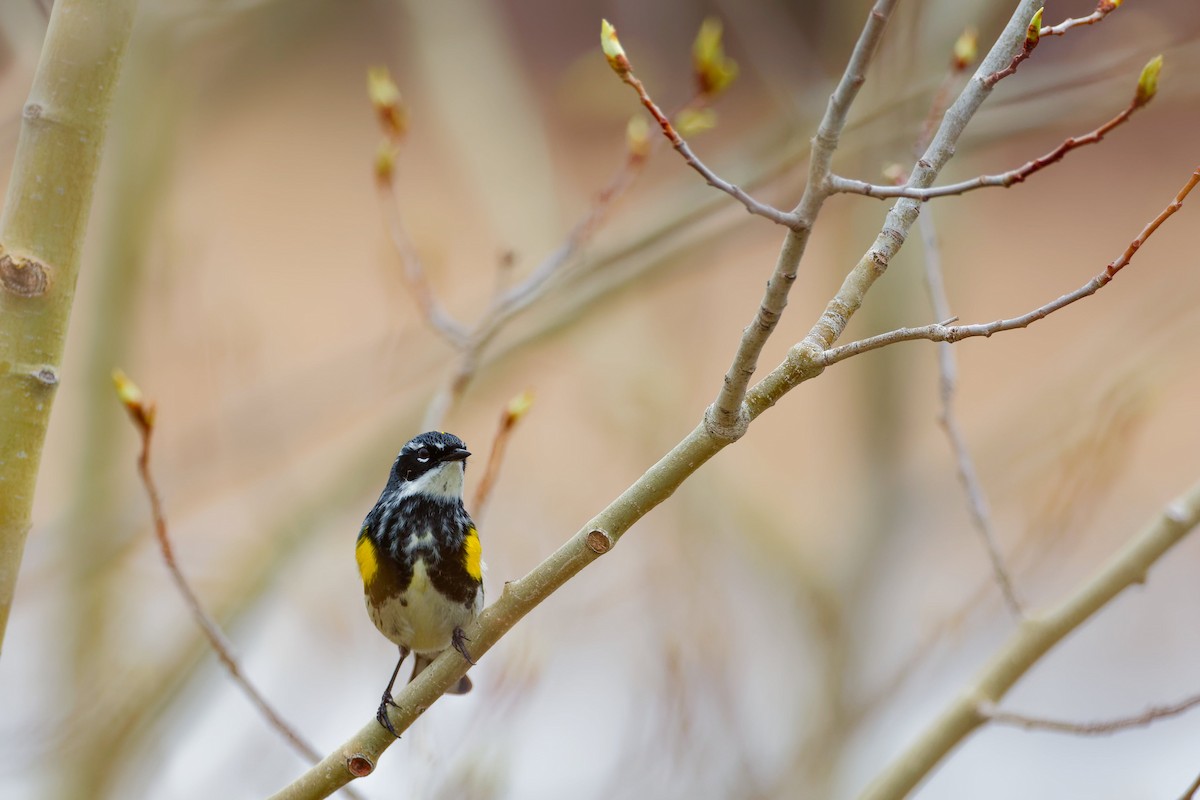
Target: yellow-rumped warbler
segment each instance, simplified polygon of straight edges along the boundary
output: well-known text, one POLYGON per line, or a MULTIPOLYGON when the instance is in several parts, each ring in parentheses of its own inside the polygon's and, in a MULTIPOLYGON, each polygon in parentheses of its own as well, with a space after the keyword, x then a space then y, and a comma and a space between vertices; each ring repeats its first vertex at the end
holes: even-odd
MULTIPOLYGON (((367 514, 357 540, 356 558, 363 581, 366 605, 372 621, 385 636, 399 647, 400 657, 382 698, 376 717, 382 726, 395 735, 386 707, 393 704, 391 692, 404 659, 411 651, 414 655, 413 679, 441 652, 452 646, 473 665, 462 629, 475 619, 483 605, 481 546, 474 524, 464 507, 462 497, 466 458, 471 455, 462 440, 450 433, 426 431, 405 444, 395 460, 387 483, 373 509, 367 514)), ((471 682, 465 675, 449 693, 462 694, 471 689, 471 682)))

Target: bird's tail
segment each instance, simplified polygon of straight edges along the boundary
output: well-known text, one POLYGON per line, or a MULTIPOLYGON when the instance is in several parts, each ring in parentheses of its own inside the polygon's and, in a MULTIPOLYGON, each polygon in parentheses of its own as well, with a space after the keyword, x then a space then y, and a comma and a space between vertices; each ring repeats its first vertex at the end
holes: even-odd
MULTIPOLYGON (((455 686, 450 688, 446 693, 460 695, 465 694, 471 690, 473 684, 468 676, 464 675, 455 686)), ((432 662, 432 658, 418 654, 414 654, 414 669, 410 682, 432 662)))

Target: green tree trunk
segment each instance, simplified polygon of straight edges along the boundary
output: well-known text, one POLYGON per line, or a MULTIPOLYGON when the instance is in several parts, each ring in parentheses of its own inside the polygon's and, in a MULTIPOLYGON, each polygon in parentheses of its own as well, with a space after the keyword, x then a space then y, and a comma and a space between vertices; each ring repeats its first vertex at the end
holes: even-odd
POLYGON ((89 212, 114 89, 133 20, 137 0, 58 0, 54 6, 34 82, 23 112, 21 133, 0 224, 0 649, 10 610, 25 542, 30 527, 33 496, 51 406, 61 374, 61 361, 89 212))

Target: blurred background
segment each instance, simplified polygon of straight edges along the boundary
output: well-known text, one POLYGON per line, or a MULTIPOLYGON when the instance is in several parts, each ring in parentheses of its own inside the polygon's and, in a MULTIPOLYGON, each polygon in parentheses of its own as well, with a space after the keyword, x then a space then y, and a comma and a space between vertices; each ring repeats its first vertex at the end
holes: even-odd
MULTIPOLYGON (((280 788, 307 766, 255 712, 200 637, 161 561, 134 466, 138 438, 112 394, 109 371, 122 366, 159 405, 154 460, 179 563, 228 634, 249 678, 322 753, 371 720, 396 653, 365 616, 352 542, 396 454, 457 368, 457 352, 428 327, 408 292, 371 169, 381 132, 365 92, 368 66, 388 65, 409 107, 410 130, 395 163, 398 212, 446 308, 466 324, 483 317, 498 281, 519 282, 560 245, 626 160, 625 128, 637 98, 613 76, 597 47, 600 17, 613 21, 638 74, 665 108, 691 97, 690 44, 703 18, 718 15, 741 76, 716 104, 720 124, 692 144, 719 174, 786 208, 800 197, 807 143, 865 17, 869 2, 511 2, 143 0, 110 131, 26 558, 0 667, 0 794, 5 798, 260 798, 280 788)), ((364 798, 851 798, 937 713, 1013 630, 971 523, 938 416, 936 348, 912 342, 850 360, 793 392, 630 532, 611 554, 573 580, 501 641, 472 672, 477 690, 433 706, 356 788, 364 798)), ((782 231, 705 186, 672 151, 661 147, 552 288, 495 336, 445 423, 477 452, 467 479, 477 479, 505 403, 528 388, 537 400, 513 435, 482 529, 489 596, 536 565, 693 428, 712 399, 773 266, 782 231)), ((1193 198, 1107 290, 1026 330, 959 344, 958 412, 1022 598, 1036 607, 1060 599, 1200 473, 1200 270, 1194 243, 1200 202, 1193 198)), ((1129 3, 1102 23, 1044 43, 974 119, 941 183, 1012 168, 1109 119, 1129 102, 1140 67, 1160 51, 1167 59, 1157 100, 1106 139, 1019 185, 933 203, 952 311, 968 323, 1021 314, 1081 285, 1118 255, 1200 164, 1200 7, 1187 0, 1129 3)), ((1018 712, 1082 721, 1129 715, 1200 692, 1200 538, 1194 536, 1028 674, 1003 705, 1018 712)), ((921 798, 1176 798, 1200 770, 1200 712, 1113 736, 1089 739, 991 726, 975 733, 919 791, 921 798)), ((985 53, 1013 4, 909 0, 892 21, 834 162, 837 172, 877 182, 891 163, 911 164, 912 146, 962 29, 977 25, 985 53)), ((825 205, 785 316, 760 363, 764 372, 801 338, 878 230, 889 204, 843 195, 825 205)), ((5 0, 0 6, 0 174, 8 174, 50 0, 5 0)), ((916 232, 849 328, 846 340, 932 320, 916 232)), ((1047 23, 1092 11, 1087 1, 1050 3, 1047 23)))

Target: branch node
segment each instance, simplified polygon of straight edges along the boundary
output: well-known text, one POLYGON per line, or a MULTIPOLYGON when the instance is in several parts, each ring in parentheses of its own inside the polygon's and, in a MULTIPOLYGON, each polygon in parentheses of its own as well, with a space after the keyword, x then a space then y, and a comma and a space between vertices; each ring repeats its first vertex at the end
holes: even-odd
POLYGON ((744 402, 738 409, 736 416, 731 423, 726 423, 717 419, 719 412, 714 404, 709 406, 704 416, 704 427, 707 434, 713 438, 726 444, 736 442, 746 433, 750 420, 744 402))
POLYGON ((44 365, 32 372, 30 376, 46 387, 54 387, 58 385, 59 381, 59 377, 56 369, 50 365, 44 365))
POLYGON ((362 778, 371 774, 374 770, 374 763, 366 756, 360 753, 356 753, 348 758, 346 762, 347 770, 356 778, 362 778))
POLYGON ((606 531, 599 529, 593 529, 586 535, 586 542, 589 549, 593 552, 599 555, 605 554, 615 545, 615 541, 611 535, 606 531))
POLYGON ((1177 502, 1172 502, 1163 510, 1163 516, 1169 521, 1177 525, 1184 525, 1187 521, 1187 512, 1185 508, 1177 502))
POLYGON ((0 247, 0 287, 20 297, 31 298, 45 294, 49 284, 48 270, 45 265, 34 259, 15 256, 3 252, 0 247))

